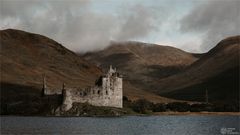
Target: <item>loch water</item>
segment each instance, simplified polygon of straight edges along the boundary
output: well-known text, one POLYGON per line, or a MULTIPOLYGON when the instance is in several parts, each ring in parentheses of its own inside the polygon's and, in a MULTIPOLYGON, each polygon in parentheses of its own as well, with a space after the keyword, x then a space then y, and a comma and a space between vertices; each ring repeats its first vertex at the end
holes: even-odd
POLYGON ((127 135, 142 135, 140 134, 149 135, 210 135, 233 134, 239 134, 240 120, 240 116, 174 116, 169 116, 165 115, 163 116, 134 116, 112 117, 23 117, 7 116, 1 117, 1 134, 36 134, 53 135, 64 134, 68 135, 91 134, 95 135, 107 134, 112 135, 116 134, 127 135))

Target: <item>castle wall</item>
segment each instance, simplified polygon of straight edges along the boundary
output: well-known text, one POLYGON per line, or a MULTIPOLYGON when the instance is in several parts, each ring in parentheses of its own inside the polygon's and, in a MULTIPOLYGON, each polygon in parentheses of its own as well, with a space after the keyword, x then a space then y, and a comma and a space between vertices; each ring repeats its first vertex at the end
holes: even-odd
POLYGON ((78 90, 72 91, 70 92, 72 97, 71 96, 72 102, 84 103, 86 102, 93 105, 98 106, 105 106, 122 108, 122 78, 114 78, 114 85, 113 83, 111 87, 111 82, 109 79, 105 78, 103 78, 103 85, 100 87, 97 86, 89 88, 82 90, 78 90))
POLYGON ((72 101, 72 95, 71 91, 69 91, 65 89, 64 89, 62 93, 63 97, 63 99, 62 110, 66 111, 72 108, 72 103, 73 99, 72 101))
POLYGON ((113 106, 121 108, 123 107, 122 99, 123 95, 122 90, 123 86, 122 85, 122 78, 116 78, 116 83, 114 85, 114 92, 112 96, 111 97, 110 105, 113 106))
POLYGON ((66 111, 72 108, 72 103, 76 102, 77 103, 88 103, 95 106, 105 106, 122 108, 123 106, 122 98, 123 94, 122 92, 123 86, 122 78, 116 73, 116 68, 114 71, 111 67, 108 73, 107 73, 105 77, 102 77, 100 82, 102 82, 101 85, 97 85, 92 87, 90 87, 83 89, 71 88, 73 89, 65 89, 64 84, 63 85, 63 89, 61 90, 51 90, 47 89, 45 82, 45 78, 43 88, 44 95, 48 95, 61 94, 63 95, 63 103, 61 107, 62 110, 66 111))
POLYGON ((61 89, 51 90, 47 88, 44 90, 44 95, 57 95, 62 94, 62 90, 61 89))
POLYGON ((107 76, 109 77, 104 77, 102 80, 102 86, 96 86, 84 89, 76 89, 68 90, 69 93, 63 95, 65 96, 63 104, 65 106, 69 106, 64 108, 68 108, 72 105, 65 105, 67 104, 71 104, 75 102, 78 103, 88 103, 95 106, 105 106, 122 108, 123 107, 122 102, 122 78, 121 78, 114 76, 107 76))

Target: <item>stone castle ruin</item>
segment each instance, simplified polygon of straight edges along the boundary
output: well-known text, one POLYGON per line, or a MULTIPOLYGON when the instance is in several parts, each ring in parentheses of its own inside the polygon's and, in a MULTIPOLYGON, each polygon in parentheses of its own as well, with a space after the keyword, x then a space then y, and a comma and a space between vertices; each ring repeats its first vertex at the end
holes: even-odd
POLYGON ((123 85, 122 77, 120 75, 116 70, 116 67, 114 70, 111 65, 110 68, 106 75, 100 77, 96 80, 95 85, 95 86, 87 88, 82 89, 80 88, 65 88, 65 84, 63 84, 62 90, 57 92, 54 92, 48 89, 46 83, 45 77, 44 76, 43 83, 43 87, 42 91, 43 95, 47 95, 62 94, 63 99, 63 103, 62 104, 61 109, 65 111, 69 110, 72 106, 72 103, 76 102, 77 103, 88 103, 95 106, 106 106, 113 107, 122 108, 123 85))

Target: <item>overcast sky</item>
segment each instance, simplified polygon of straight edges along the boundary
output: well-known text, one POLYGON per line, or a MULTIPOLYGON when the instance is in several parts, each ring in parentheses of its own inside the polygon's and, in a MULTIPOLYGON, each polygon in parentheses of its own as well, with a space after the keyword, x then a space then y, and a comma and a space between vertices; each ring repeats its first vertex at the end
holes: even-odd
POLYGON ((99 50, 109 45, 109 41, 132 41, 130 40, 173 46, 191 52, 205 52, 212 48, 221 40, 229 36, 240 35, 240 0, 0 0, 0 29, 14 28, 44 35, 49 37, 61 43, 66 47, 76 52, 85 52, 99 50))

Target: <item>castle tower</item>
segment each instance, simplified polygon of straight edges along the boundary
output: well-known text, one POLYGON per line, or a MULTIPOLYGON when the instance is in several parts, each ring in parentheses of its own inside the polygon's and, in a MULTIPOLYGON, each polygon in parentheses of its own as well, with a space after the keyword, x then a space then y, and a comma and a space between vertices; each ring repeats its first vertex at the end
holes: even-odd
POLYGON ((116 67, 114 70, 111 65, 107 74, 102 80, 102 89, 105 97, 109 99, 111 99, 106 103, 107 105, 105 106, 110 106, 122 108, 122 76, 121 78, 117 72, 116 71, 116 67))
POLYGON ((114 99, 115 103, 114 106, 121 108, 123 107, 123 101, 122 103, 123 93, 123 81, 122 77, 118 74, 116 73, 114 84, 114 89, 115 93, 114 95, 115 101, 114 99))
POLYGON ((111 64, 108 72, 108 76, 109 74, 110 76, 114 73, 116 72, 112 67, 112 66, 111 64))
POLYGON ((62 92, 63 97, 63 101, 61 109, 64 111, 67 111, 72 108, 72 95, 70 91, 65 89, 63 89, 62 92))

